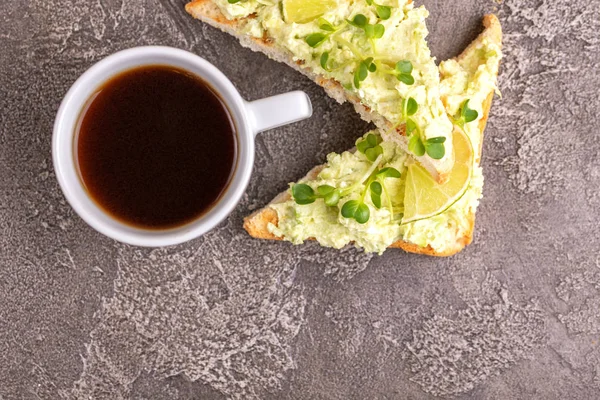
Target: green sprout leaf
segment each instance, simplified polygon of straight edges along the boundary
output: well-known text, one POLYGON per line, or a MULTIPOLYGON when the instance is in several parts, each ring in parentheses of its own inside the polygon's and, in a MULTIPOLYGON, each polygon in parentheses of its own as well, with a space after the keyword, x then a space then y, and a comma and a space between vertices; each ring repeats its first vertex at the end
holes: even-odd
POLYGON ((402 105, 404 112, 406 116, 411 116, 415 114, 418 110, 418 104, 414 98, 410 97, 410 98, 403 100, 403 104, 402 105))
POLYGON ((364 154, 369 161, 374 162, 375 162, 379 155, 383 154, 383 148, 379 145, 376 146, 368 149, 367 149, 364 154))
POLYGON ((395 70, 400 74, 408 74, 412 73, 413 67, 411 62, 407 60, 403 60, 396 63, 395 70))
POLYGON ((425 153, 425 147, 419 136, 420 135, 411 135, 411 136, 408 143, 408 150, 417 156, 423 156, 425 153))
POLYGON ((241 1, 239 0, 228 0, 228 3, 231 4, 235 4, 241 1))
POLYGON ((381 24, 369 24, 366 16, 362 14, 358 14, 351 20, 347 20, 348 23, 353 26, 363 30, 365 34, 368 39, 379 39, 384 35, 385 31, 385 27, 381 24))
POLYGON ((377 70, 377 66, 376 65, 373 61, 373 57, 370 57, 363 61, 367 67, 368 71, 370 72, 374 72, 377 70))
POLYGON ((329 53, 327 52, 325 52, 321 55, 320 60, 320 64, 323 69, 327 71, 329 71, 329 68, 327 64, 329 59, 329 53))
POLYGON ((377 136, 373 134, 369 133, 371 134, 368 134, 366 140, 370 147, 374 147, 380 143, 377 136))
POLYGON ((414 77, 412 76, 413 66, 411 62, 407 60, 403 60, 396 63, 395 70, 397 79, 406 84, 410 85, 414 84, 414 77))
POLYGON ((470 100, 466 100, 461 106, 461 116, 465 123, 468 123, 473 121, 477 119, 478 115, 478 111, 469 108, 468 105, 470 100))
POLYGON ((371 199, 376 208, 379 209, 381 208, 381 195, 383 191, 382 185, 379 182, 375 181, 370 184, 370 191, 371 199))
POLYGON ((370 188, 371 192, 376 193, 374 194, 381 195, 382 193, 382 186, 379 182, 375 181, 371 183, 370 188))
POLYGON ((375 175, 380 178, 399 178, 401 177, 401 173, 396 169, 392 167, 387 167, 382 169, 375 175))
POLYGON ((368 67, 366 63, 365 62, 361 62, 358 69, 358 76, 360 81, 364 81, 367 78, 368 74, 368 67))
POLYGON ((292 193, 293 197, 297 204, 304 205, 313 203, 316 199, 314 191, 309 185, 303 184, 295 184, 292 188, 292 193))
POLYGON ((314 48, 318 46, 324 42, 327 36, 325 34, 321 33, 314 33, 309 35, 304 39, 309 46, 314 48))
POLYGON ((354 74, 353 80, 354 86, 357 89, 361 88, 360 87, 360 83, 361 81, 359 75, 359 68, 357 68, 354 74))
POLYGON ((360 202, 356 200, 350 200, 343 205, 341 211, 342 216, 346 218, 354 218, 354 215, 360 204, 360 202))
POLYGON ((446 137, 436 137, 428 139, 425 141, 429 144, 440 144, 445 142, 446 141, 446 137))
POLYGON ((391 14, 391 8, 387 6, 377 5, 376 8, 376 12, 379 18, 383 20, 386 20, 390 18, 391 14))
POLYGON ((378 39, 382 37, 385 32, 385 27, 381 24, 377 24, 373 25, 371 24, 367 24, 361 29, 363 29, 366 35, 369 39, 373 38, 378 39))
POLYGON ((318 198, 323 198, 326 205, 329 206, 337 206, 341 196, 341 191, 332 186, 328 185, 322 185, 316 188, 316 193, 309 185, 303 184, 295 184, 292 188, 292 194, 294 199, 297 204, 304 205, 313 203, 318 198))
POLYGON ((324 196, 334 191, 335 189, 336 188, 329 185, 322 185, 318 187, 317 188, 317 192, 319 195, 320 196, 324 196))
POLYGON ((364 154, 369 161, 375 162, 379 155, 383 154, 383 148, 379 145, 381 142, 381 138, 376 135, 372 134, 368 134, 365 139, 360 140, 356 143, 357 149, 359 152, 364 154))
POLYGON ((370 211, 367 205, 363 203, 361 203, 358 207, 354 214, 354 218, 358 223, 362 224, 366 223, 369 219, 370 215, 370 211))
POLYGON ((367 17, 365 15, 361 14, 357 14, 352 20, 347 20, 348 23, 354 26, 359 28, 363 28, 367 25, 368 21, 367 17))
POLYGON ((333 190, 333 191, 329 193, 324 196, 324 201, 327 206, 336 206, 340 200, 341 194, 339 190, 333 190))
POLYGON ((326 31, 331 32, 335 31, 335 29, 331 23, 323 18, 319 18, 318 20, 318 24, 320 29, 326 31))
POLYGON ((413 133, 413 132, 417 130, 417 126, 415 121, 409 118, 406 122, 406 134, 409 135, 413 133))
POLYGON ((367 222, 370 216, 370 211, 367 205, 357 200, 350 200, 343 205, 341 211, 342 216, 346 218, 351 218, 355 219, 358 223, 363 224, 367 222))
POLYGON ((431 144, 426 142, 426 151, 429 156, 434 159, 440 159, 444 157, 445 153, 445 146, 441 143, 431 143, 431 144))
MULTIPOLYGON (((368 59, 361 61, 354 73, 354 85, 356 89, 360 88, 360 82, 364 81, 367 78, 369 71, 374 72, 372 65, 375 66, 373 62, 373 58, 368 58, 368 59)), ((376 71, 376 66, 375 69, 376 71)))
POLYGON ((385 31, 385 27, 381 24, 377 23, 379 24, 374 25, 373 30, 373 37, 377 39, 381 38, 384 35, 385 31))
POLYGON ((363 154, 364 154, 367 149, 371 148, 367 140, 361 140, 363 141, 358 142, 356 146, 358 151, 363 154))
POLYGON ((366 3, 369 5, 373 5, 373 0, 366 0, 366 3))
POLYGON ((478 113, 476 110, 470 109, 468 105, 470 100, 466 99, 461 105, 458 116, 454 117, 454 123, 463 129, 465 124, 473 121, 478 118, 478 113))
POLYGON ((356 89, 360 89, 360 82, 364 80, 365 80, 368 75, 368 70, 367 66, 363 63, 361 62, 358 67, 355 71, 354 76, 354 85, 356 89))
POLYGON ((425 148, 427 153, 431 158, 436 159, 440 159, 444 157, 445 153, 445 148, 444 143, 447 139, 444 137, 433 137, 435 138, 430 138, 426 140, 425 144, 425 148))
POLYGON ((398 79, 399 80, 407 85, 413 85, 415 81, 412 75, 408 74, 399 74, 401 75, 397 75, 398 79))

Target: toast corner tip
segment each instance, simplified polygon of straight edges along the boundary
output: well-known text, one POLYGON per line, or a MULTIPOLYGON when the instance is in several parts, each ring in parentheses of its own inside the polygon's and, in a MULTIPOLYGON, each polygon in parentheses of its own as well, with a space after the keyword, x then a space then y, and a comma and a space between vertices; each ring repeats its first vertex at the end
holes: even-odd
POLYGON ((483 19, 483 23, 485 30, 489 32, 489 36, 491 37, 501 45, 502 39, 502 29, 501 24, 498 18, 495 14, 486 14, 483 19))
POLYGON ((243 226, 246 231, 251 237, 259 239, 282 240, 269 231, 268 227, 270 223, 277 225, 278 221, 277 212, 268 206, 256 211, 244 218, 243 226))

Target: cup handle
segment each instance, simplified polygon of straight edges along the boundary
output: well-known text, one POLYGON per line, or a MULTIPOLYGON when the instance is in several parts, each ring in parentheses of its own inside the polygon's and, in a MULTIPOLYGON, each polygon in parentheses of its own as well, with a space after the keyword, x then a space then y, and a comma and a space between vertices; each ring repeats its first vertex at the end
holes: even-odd
POLYGON ((261 132, 308 118, 312 115, 312 105, 310 99, 307 94, 301 91, 294 91, 246 103, 246 110, 249 117, 252 128, 255 135, 261 132))

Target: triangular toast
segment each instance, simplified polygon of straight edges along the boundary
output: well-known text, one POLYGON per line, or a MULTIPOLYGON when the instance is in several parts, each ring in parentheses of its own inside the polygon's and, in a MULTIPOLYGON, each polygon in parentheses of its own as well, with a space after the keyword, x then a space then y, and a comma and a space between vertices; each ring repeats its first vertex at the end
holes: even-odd
MULTIPOLYGON (((286 64, 309 77, 325 89, 326 93, 340 103, 348 101, 352 104, 363 119, 374 123, 387 138, 398 142, 403 149, 408 152, 408 140, 405 133, 405 125, 395 125, 370 107, 362 103, 360 99, 355 92, 346 89, 336 80, 327 78, 319 74, 299 60, 295 61, 293 55, 283 47, 278 46, 274 39, 266 36, 258 38, 245 33, 245 26, 253 16, 249 16, 245 18, 229 19, 223 13, 214 0, 195 0, 186 5, 187 12, 196 18, 236 37, 242 45, 255 51, 264 53, 270 58, 286 64)), ((430 157, 426 154, 419 157, 411 154, 437 181, 442 182, 446 181, 454 161, 450 150, 442 159, 437 160, 430 157)), ((451 140, 446 142, 446 146, 451 150, 451 140)), ((451 134, 451 130, 439 134, 451 134)), ((413 0, 409 0, 407 4, 411 4, 413 0)))
MULTIPOLYGON (((396 241, 389 247, 394 248, 400 248, 408 252, 428 255, 433 256, 449 256, 455 254, 461 250, 472 241, 475 217, 474 211, 467 216, 470 229, 463 235, 456 238, 456 243, 442 252, 435 251, 431 246, 421 247, 415 244, 401 240, 396 241)), ((265 207, 255 212, 246 218, 244 222, 244 227, 252 237, 263 239, 282 240, 270 232, 267 225, 272 224, 277 226, 278 222, 278 213, 268 205, 265 207)), ((485 29, 463 52, 463 53, 454 59, 459 63, 470 54, 485 40, 497 44, 500 48, 502 39, 502 33, 499 21, 495 15, 488 15, 484 17, 483 22, 485 29)), ((495 91, 491 91, 487 96, 483 104, 483 115, 479 122, 479 131, 482 139, 495 91)), ((316 178, 324 166, 317 166, 310 171, 302 180, 311 180, 316 178)), ((285 202, 291 198, 288 190, 278 195, 270 204, 285 202)), ((478 166, 480 161, 478 156, 475 161, 478 166)), ((481 155, 481 147, 477 153, 481 155)), ((480 146, 483 141, 479 140, 480 146)))

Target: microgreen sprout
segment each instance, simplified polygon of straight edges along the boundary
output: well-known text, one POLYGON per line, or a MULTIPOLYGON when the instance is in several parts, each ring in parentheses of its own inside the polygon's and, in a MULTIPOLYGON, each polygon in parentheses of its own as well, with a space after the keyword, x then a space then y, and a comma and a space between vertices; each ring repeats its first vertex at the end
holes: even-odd
POLYGON ((383 190, 383 194, 385 195, 390 212, 390 221, 393 221, 394 217, 394 210, 391 198, 386 187, 384 183, 384 178, 400 178, 401 176, 400 172, 394 168, 390 167, 387 167, 380 170, 375 174, 375 178, 380 184, 383 190))
POLYGON ((341 211, 342 216, 346 218, 351 218, 355 219, 358 223, 363 224, 369 220, 370 216, 370 210, 368 206, 362 201, 356 200, 350 200, 343 205, 341 211))
POLYGON ((368 39, 379 39, 384 35, 385 31, 385 27, 380 23, 374 24, 369 24, 366 16, 362 14, 356 14, 352 20, 347 20, 348 24, 349 24, 364 31, 368 39))
POLYGON ((409 138, 408 145, 408 149, 417 156, 423 156, 426 152, 429 157, 436 159, 442 159, 445 155, 445 148, 444 143, 446 139, 445 137, 438 137, 430 138, 424 141, 423 142, 419 134, 412 134, 409 138))
POLYGON ((402 105, 402 114, 405 121, 406 131, 406 135, 409 137, 408 146, 409 151, 418 156, 421 156, 425 154, 425 147, 421 139, 421 133, 418 124, 411 118, 418 110, 419 106, 415 99, 411 97, 403 100, 402 105))
POLYGON ((411 152, 417 156, 423 156, 425 153, 425 147, 421 139, 419 134, 412 134, 409 138, 408 144, 408 148, 410 152, 411 152))
POLYGON ((403 100, 402 105, 402 112, 406 128, 406 134, 409 138, 408 143, 408 150, 417 156, 423 156, 426 152, 432 159, 440 159, 444 157, 445 153, 445 148, 444 143, 446 139, 445 137, 435 137, 422 141, 420 128, 412 117, 418 111, 419 105, 413 97, 403 100))
POLYGON ((401 176, 400 172, 396 169, 392 167, 387 167, 380 170, 376 173, 376 175, 378 179, 389 178, 400 178, 401 176))
POLYGON ((410 97, 408 99, 404 99, 402 103, 402 109, 403 115, 407 120, 409 116, 413 116, 417 112, 419 107, 418 104, 414 98, 410 97))
POLYGON ((465 124, 476 120, 479 116, 477 111, 469 108, 468 106, 470 99, 466 99, 461 105, 458 116, 454 117, 455 124, 459 126, 463 129, 465 124))
POLYGON ((318 32, 317 33, 313 33, 309 35, 305 38, 306 43, 311 47, 315 48, 321 44, 326 40, 328 35, 318 32))
POLYGON ((349 24, 358 28, 363 28, 368 22, 368 20, 366 16, 362 14, 356 14, 352 20, 346 20, 349 24))
POLYGON ((369 72, 374 72, 378 69, 376 65, 373 61, 374 58, 370 57, 361 61, 358 66, 354 73, 354 85, 356 89, 360 88, 360 83, 367 78, 369 72))
POLYGON ((389 6, 377 5, 376 6, 376 12, 379 18, 383 20, 388 20, 391 16, 391 9, 389 6))
POLYGON ((326 205, 331 206, 335 206, 339 201, 341 193, 338 189, 328 185, 322 185, 318 187, 316 191, 310 186, 306 184, 295 184, 292 188, 292 195, 296 203, 302 205, 311 204, 319 198, 323 198, 326 205))
POLYGON ((412 76, 413 66, 411 62, 407 60, 403 60, 396 63, 392 69, 387 63, 383 63, 380 61, 376 61, 383 67, 382 69, 384 73, 395 76, 398 80, 409 86, 414 84, 416 79, 412 76))
POLYGON ((295 184, 292 188, 292 193, 293 197, 297 204, 304 205, 313 203, 317 198, 317 197, 313 189, 309 185, 305 184, 295 184))
POLYGON ((323 185, 316 188, 319 195, 323 197, 325 204, 329 206, 335 206, 338 204, 341 194, 339 190, 329 185, 323 185))
POLYGON ((320 58, 320 64, 322 68, 326 71, 330 71, 330 67, 328 65, 329 56, 329 52, 323 52, 320 58))
POLYGON ((382 187, 381 183, 377 181, 372 181, 369 187, 370 191, 371 199, 376 208, 380 209, 381 207, 381 195, 383 190, 382 187))
POLYGON ((411 97, 407 99, 402 100, 402 115, 406 123, 406 136, 408 136, 408 151, 419 157, 425 154, 425 146, 421 138, 421 130, 415 121, 411 117, 419 111, 419 105, 416 100, 411 97))
POLYGON ((403 60, 396 63, 395 68, 395 73, 398 80, 408 85, 413 85, 415 81, 413 75, 412 77, 413 66, 411 62, 407 60, 403 60))
POLYGON ((427 139, 424 143, 424 146, 427 153, 431 158, 436 159, 442 159, 445 155, 445 149, 444 142, 446 141, 446 137, 435 137, 427 139))
POLYGON ((358 151, 363 154, 369 161, 374 162, 379 156, 383 154, 383 149, 380 145, 381 141, 381 138, 373 134, 368 134, 366 138, 358 142, 356 146, 358 151))
POLYGON ((375 5, 376 7, 376 12, 378 16, 381 20, 386 20, 390 18, 391 14, 391 7, 376 4, 373 0, 366 0, 367 5, 375 5))
POLYGON ((342 25, 335 27, 328 21, 322 17, 317 20, 319 28, 326 33, 319 32, 313 33, 305 37, 306 43, 311 47, 315 48, 322 44, 329 36, 345 27, 346 23, 344 22, 342 25))
POLYGON ((318 19, 318 24, 320 29, 328 32, 332 32, 336 31, 336 29, 330 22, 325 19, 321 17, 321 18, 318 19))

